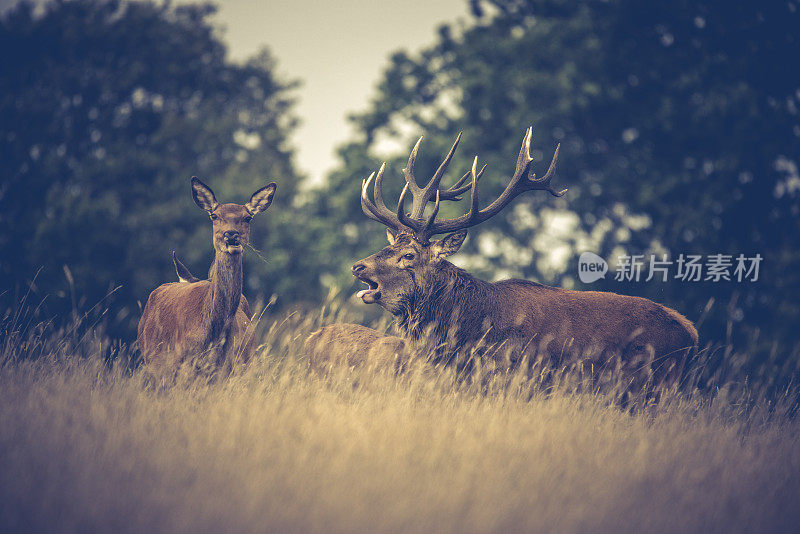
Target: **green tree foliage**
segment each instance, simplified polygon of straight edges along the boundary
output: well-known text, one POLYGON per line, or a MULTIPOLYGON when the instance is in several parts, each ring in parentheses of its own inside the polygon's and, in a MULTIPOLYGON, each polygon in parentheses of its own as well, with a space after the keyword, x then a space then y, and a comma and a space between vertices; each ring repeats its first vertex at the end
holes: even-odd
POLYGON ((379 149, 387 138, 401 141, 390 161, 391 182, 402 182, 399 172, 416 136, 425 133, 420 165, 429 177, 458 130, 466 132, 450 180, 460 177, 475 153, 489 166, 480 186, 484 203, 499 193, 512 172, 522 135, 528 125, 534 125, 535 169, 542 175, 557 143, 562 143, 557 185, 570 188, 564 200, 537 193, 515 201, 519 205, 475 230, 467 248, 490 261, 475 261, 473 269, 488 275, 511 273, 552 283, 577 284, 577 252, 590 249, 612 260, 619 251, 635 254, 667 251, 673 259, 682 254, 761 254, 764 258, 758 283, 614 282, 612 276, 592 287, 651 297, 698 319, 710 298, 717 300, 700 333, 706 339, 725 340, 725 325, 733 321, 736 332, 762 332, 761 339, 791 341, 800 315, 800 216, 800 71, 794 66, 800 56, 800 2, 656 1, 472 0, 474 21, 464 27, 442 26, 436 43, 415 53, 396 52, 368 109, 352 118, 361 136, 341 149, 342 169, 332 174, 323 208, 342 225, 352 224, 373 240, 354 240, 346 253, 357 258, 382 244, 382 229, 359 213, 357 177, 366 177, 384 158, 379 149), (555 246, 567 242, 571 259, 562 273, 545 269, 541 260, 555 246), (577 224, 563 236, 551 223, 560 221, 554 208, 570 211, 577 224))
POLYGON ((296 123, 291 111, 293 85, 274 76, 274 60, 265 52, 244 64, 232 64, 208 20, 215 8, 209 4, 172 7, 166 3, 75 0, 49 3, 41 15, 25 2, 5 14, 0 21, 0 119, 2 140, 0 147, 0 275, 6 296, 20 295, 38 272, 33 288, 46 296, 51 311, 62 315, 72 307, 68 277, 74 278, 74 293, 88 308, 116 286, 123 286, 113 295, 112 318, 128 336, 138 316, 137 306, 157 284, 175 280, 169 253, 173 250, 199 275, 204 275, 213 257, 209 222, 191 200, 189 178, 195 174, 212 186, 221 201, 245 202, 254 190, 274 179, 279 184, 274 206, 254 222, 253 245, 265 252, 266 262, 252 253, 246 261, 247 290, 252 299, 274 293, 302 298, 317 295, 314 269, 292 251, 303 246, 303 237, 285 230, 298 222, 292 206, 298 180, 285 139, 296 123))

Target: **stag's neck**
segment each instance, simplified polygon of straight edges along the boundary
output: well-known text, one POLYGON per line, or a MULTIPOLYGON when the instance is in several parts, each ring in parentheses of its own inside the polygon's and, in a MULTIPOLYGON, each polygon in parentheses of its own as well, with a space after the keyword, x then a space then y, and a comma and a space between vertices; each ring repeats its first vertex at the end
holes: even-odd
POLYGON ((243 279, 242 254, 233 255, 217 252, 215 259, 210 271, 210 291, 206 299, 204 315, 208 332, 207 343, 214 343, 224 336, 232 323, 239 306, 242 293, 243 279))
POLYGON ((417 287, 412 299, 407 303, 406 310, 398 318, 398 325, 408 336, 417 339, 424 335, 432 336, 439 342, 463 342, 486 317, 486 311, 482 303, 486 302, 487 296, 491 289, 491 284, 476 277, 444 260, 439 268, 431 269, 417 287))

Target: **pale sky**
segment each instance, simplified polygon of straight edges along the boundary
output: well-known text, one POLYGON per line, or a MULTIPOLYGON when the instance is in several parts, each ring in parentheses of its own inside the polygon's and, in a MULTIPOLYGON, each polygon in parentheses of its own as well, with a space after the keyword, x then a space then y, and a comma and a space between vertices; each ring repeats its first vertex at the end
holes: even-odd
MULTIPOLYGON (((346 120, 347 113, 364 110, 375 93, 375 88, 391 52, 402 49, 413 52, 436 41, 436 27, 443 23, 469 19, 468 0, 339 0, 335 1, 307 0, 283 1, 217 0, 219 10, 212 20, 221 29, 220 37, 227 43, 230 57, 237 60, 245 59, 267 45, 278 62, 278 73, 285 79, 300 79, 304 84, 294 93, 298 100, 294 112, 302 121, 291 141, 296 150, 296 166, 316 183, 336 164, 334 148, 352 136, 346 120)), ((15 4, 19 0, 0 0, 0 12, 15 4)), ((37 4, 44 4, 47 0, 33 0, 37 4)), ((176 0, 184 4, 190 0, 176 0)))
POLYGON ((317 183, 336 163, 334 148, 352 135, 346 117, 348 113, 363 110, 373 96, 382 71, 387 66, 390 53, 399 49, 415 51, 436 41, 436 27, 443 23, 468 19, 468 0, 423 0, 383 1, 339 0, 334 2, 308 0, 284 1, 222 0, 214 20, 222 29, 221 36, 228 45, 232 59, 245 59, 266 45, 278 60, 278 73, 285 78, 300 79, 304 84, 295 93, 299 100, 295 110, 302 122, 292 141, 296 151, 296 165, 317 183))

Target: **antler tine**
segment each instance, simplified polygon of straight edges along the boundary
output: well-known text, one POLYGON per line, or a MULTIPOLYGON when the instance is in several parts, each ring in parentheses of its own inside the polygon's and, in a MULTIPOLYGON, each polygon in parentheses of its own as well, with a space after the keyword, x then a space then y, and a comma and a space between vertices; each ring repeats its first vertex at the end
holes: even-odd
POLYGON ((405 179, 411 189, 415 197, 421 190, 417 183, 414 175, 415 163, 419 148, 423 139, 421 135, 410 153, 406 167, 402 171, 405 179))
MULTIPOLYGON (((471 175, 471 171, 467 171, 455 184, 445 191, 440 191, 442 200, 449 200, 458 201, 462 199, 457 195, 460 195, 472 188, 472 182, 462 185, 471 175)), ((475 177, 480 180, 487 166, 485 163, 475 177)))
POLYGON ((462 136, 463 132, 459 132, 450 150, 445 158, 439 166, 431 179, 425 188, 425 192, 430 199, 433 195, 433 191, 437 191, 440 183, 453 157, 462 136))
POLYGON ((468 220, 472 220, 479 212, 479 198, 477 181, 478 183, 478 176, 476 173, 478 157, 476 156, 473 161, 473 164, 470 172, 472 177, 471 188, 471 201, 470 210, 467 215, 468 220))
POLYGON ((532 137, 532 127, 529 127, 526 131, 520 150, 518 157, 514 175, 512 179, 512 183, 519 180, 525 174, 528 169, 530 164, 533 160, 530 154, 530 145, 532 137))
POLYGON ((375 185, 375 197, 377 205, 370 200, 368 194, 369 185, 376 176, 374 172, 365 180, 362 180, 361 203, 362 211, 370 218, 396 229, 399 228, 399 221, 395 219, 394 215, 385 205, 382 198, 380 185, 385 167, 385 162, 378 173, 375 185))
POLYGON ((440 192, 437 188, 435 202, 433 210, 427 219, 423 227, 423 232, 427 234, 434 223, 439 210, 440 202, 440 192))
POLYGON ((375 179, 374 187, 373 192, 373 196, 375 200, 376 205, 385 208, 387 212, 390 211, 386 206, 382 196, 382 180, 385 169, 386 164, 387 163, 383 162, 379 170, 375 179))
POLYGON ((533 160, 530 154, 530 145, 532 137, 532 127, 529 127, 524 138, 518 159, 517 166, 514 177, 517 182, 523 178, 526 174, 530 174, 529 178, 524 181, 529 185, 523 190, 545 190, 549 192, 553 195, 559 197, 566 193, 567 189, 557 192, 550 187, 550 182, 554 174, 560 148, 560 142, 557 146, 547 172, 543 178, 537 180, 535 174, 529 171, 530 164, 533 160))
POLYGON ((558 159, 560 148, 560 142, 556 148, 553 157, 546 173, 541 179, 536 179, 535 174, 531 173, 530 181, 533 183, 538 184, 545 187, 530 188, 533 189, 539 189, 549 191, 553 196, 562 197, 568 190, 567 188, 557 192, 552 189, 551 182, 552 178, 555 174, 555 170, 558 159))
MULTIPOLYGON (((427 200, 424 199, 425 195, 425 191, 417 183, 414 173, 416 160, 423 137, 421 135, 410 153, 406 167, 402 171, 405 179, 407 183, 404 190, 410 189, 413 198, 411 216, 412 219, 417 219, 421 217, 425 207, 427 200)), ((401 209, 403 202, 400 202, 398 208, 398 220, 405 225, 403 221, 408 219, 405 214, 404 209, 401 209)))
MULTIPOLYGON (((443 191, 443 193, 447 193, 451 192, 455 189, 461 187, 464 183, 471 175, 470 171, 468 170, 459 180, 448 189, 445 191, 443 191)), ((468 183, 467 188, 471 187, 468 183)))
POLYGON ((411 184, 407 183, 404 187, 399 198, 396 214, 399 223, 417 232, 421 229, 421 221, 409 217, 405 212, 404 208, 405 200, 411 184))
POLYGON ((362 179, 362 184, 360 197, 361 203, 362 212, 369 217, 375 219, 370 208, 371 202, 370 202, 366 192, 369 184, 376 174, 373 171, 367 179, 362 179))

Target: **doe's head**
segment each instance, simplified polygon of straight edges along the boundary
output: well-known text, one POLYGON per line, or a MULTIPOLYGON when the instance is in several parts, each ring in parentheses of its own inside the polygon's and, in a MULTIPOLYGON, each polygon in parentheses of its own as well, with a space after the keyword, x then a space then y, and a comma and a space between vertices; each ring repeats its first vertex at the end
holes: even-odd
POLYGON ((232 255, 240 254, 249 242, 250 230, 250 224, 254 216, 266 210, 271 204, 277 185, 273 182, 257 190, 245 205, 231 203, 219 204, 212 190, 196 177, 192 177, 191 182, 193 199, 199 207, 207 212, 212 222, 213 236, 212 240, 215 251, 232 255))

